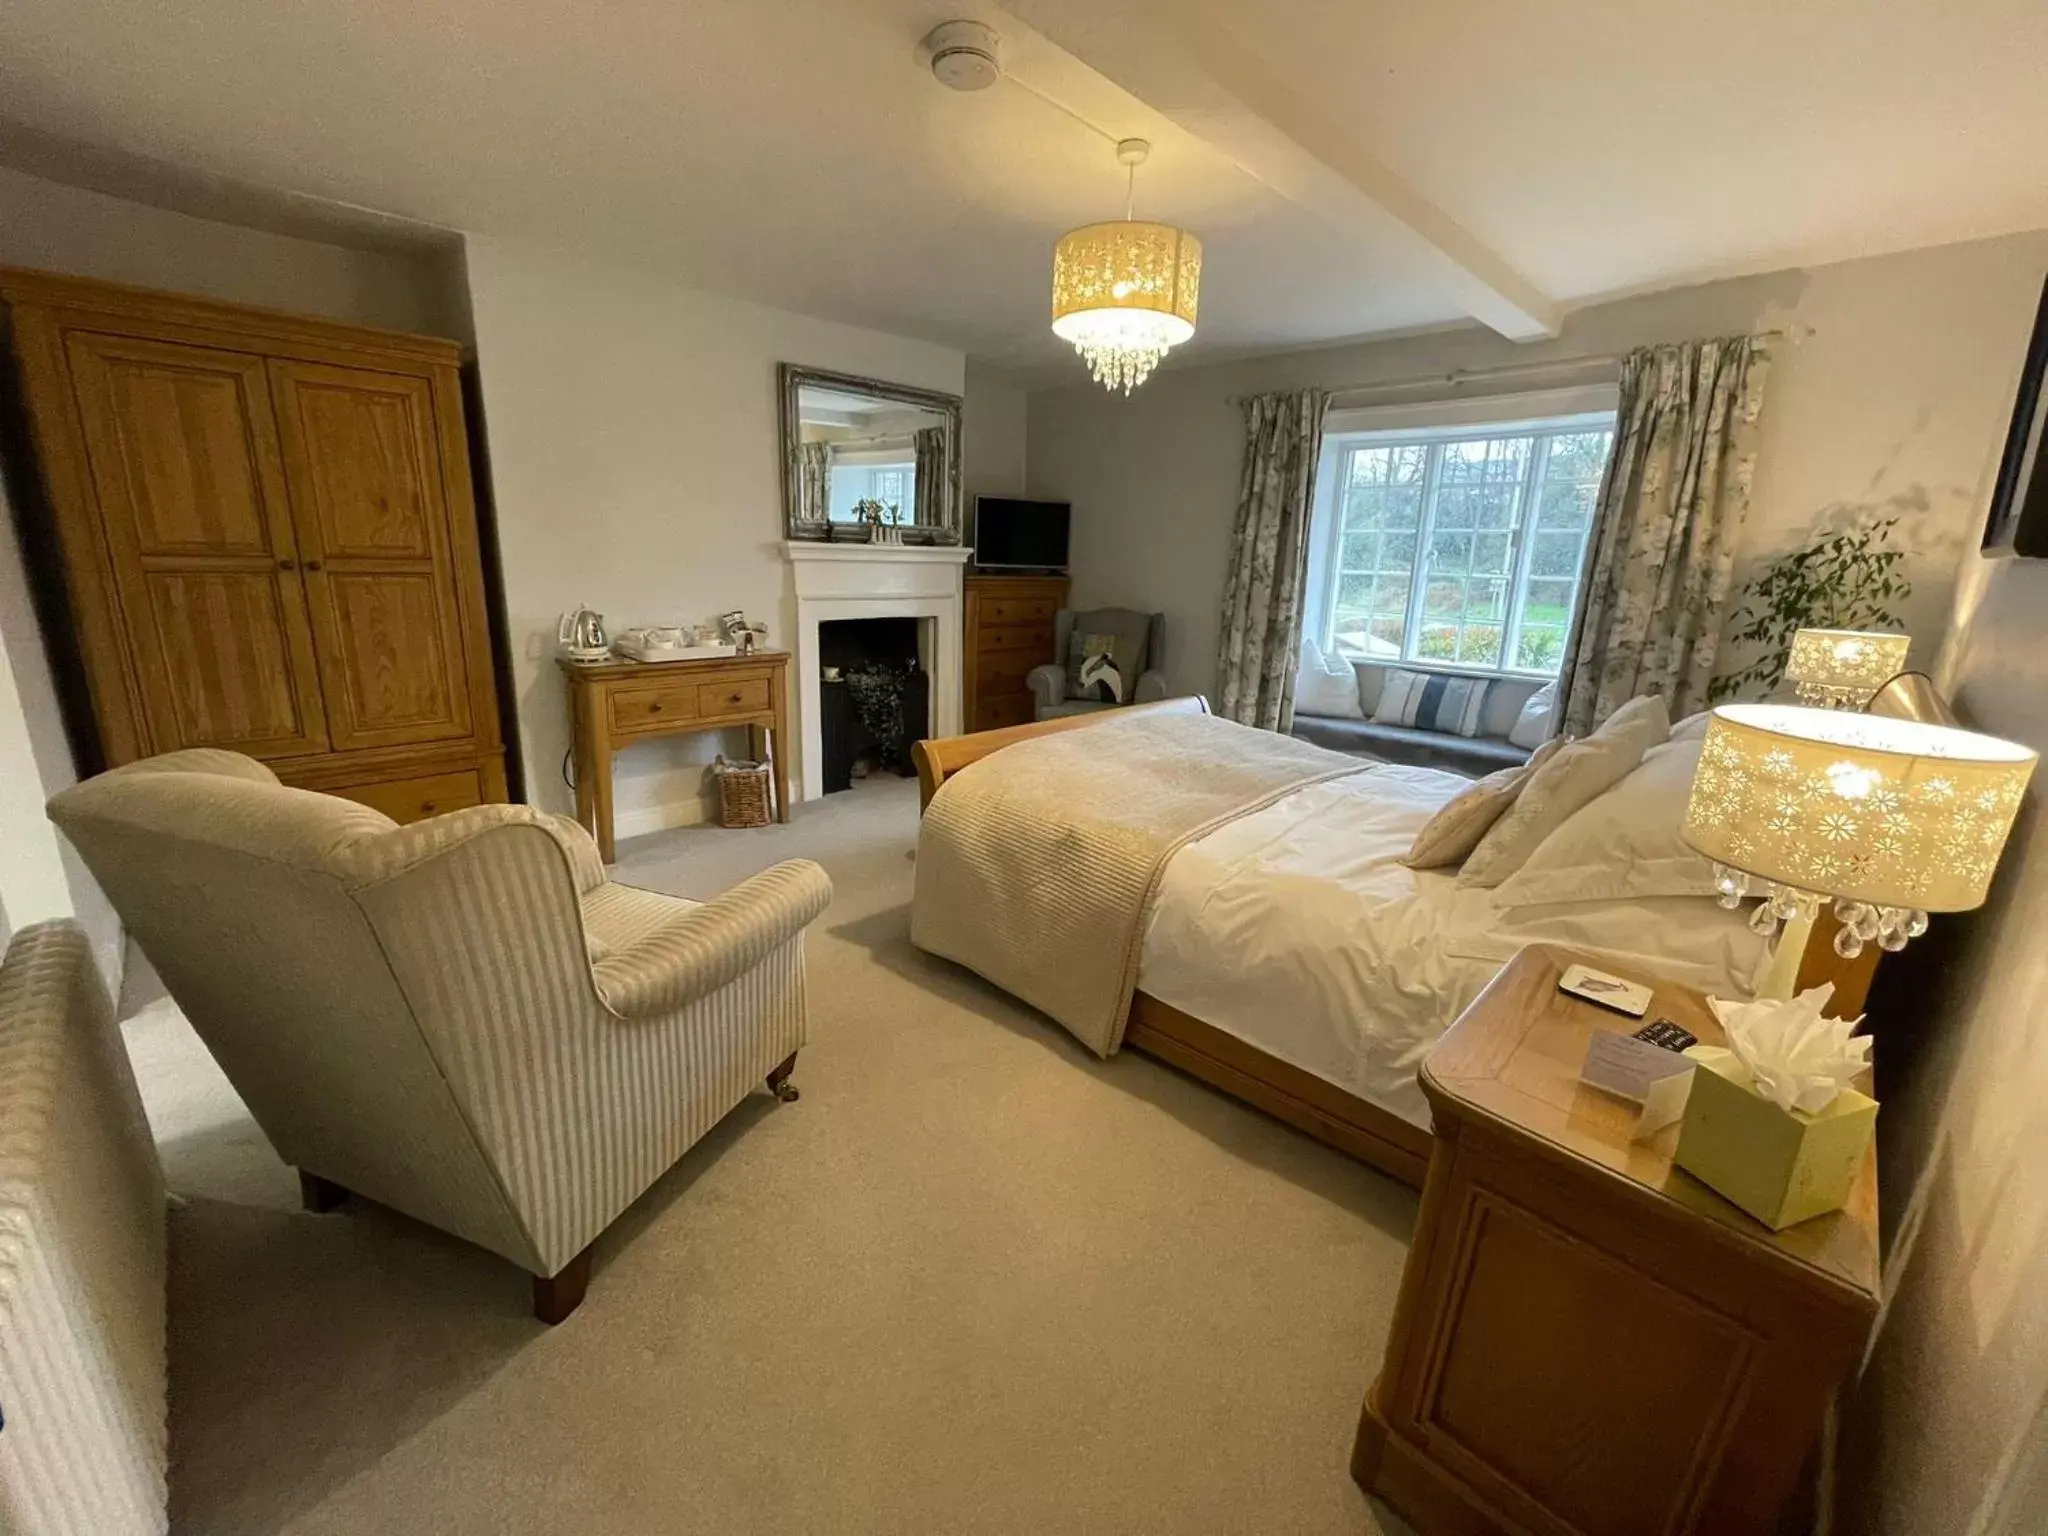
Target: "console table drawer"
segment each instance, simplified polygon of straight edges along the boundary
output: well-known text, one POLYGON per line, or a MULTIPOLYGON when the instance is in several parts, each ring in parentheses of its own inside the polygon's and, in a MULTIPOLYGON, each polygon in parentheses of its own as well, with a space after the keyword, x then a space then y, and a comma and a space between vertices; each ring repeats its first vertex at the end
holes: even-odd
POLYGON ((679 721, 693 720, 699 717, 699 696, 707 689, 693 681, 679 679, 636 686, 615 687, 607 691, 611 730, 626 733, 660 728, 679 721))
POLYGON ((727 715, 758 713, 768 708, 770 696, 769 683, 765 676, 717 683, 698 685, 696 707, 699 718, 709 719, 727 715))

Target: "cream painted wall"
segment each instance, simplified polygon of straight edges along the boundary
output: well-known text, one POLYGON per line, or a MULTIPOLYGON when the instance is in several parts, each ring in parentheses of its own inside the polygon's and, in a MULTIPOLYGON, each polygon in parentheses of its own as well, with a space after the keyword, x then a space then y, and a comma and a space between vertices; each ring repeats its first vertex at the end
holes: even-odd
MULTIPOLYGON (((18 265, 278 308, 359 323, 464 336, 468 318, 460 297, 458 253, 419 255, 357 250, 233 226, 54 183, 0 167, 0 265, 18 265)), ((14 527, 15 514, 0 491, 0 669, 0 866, 0 908, 12 925, 74 912, 86 926, 108 979, 119 980, 119 923, 90 877, 42 816, 42 799, 76 780, 14 527)))
MULTIPOLYGON (((1801 346, 1777 348, 1739 580, 1757 563, 1847 516, 1891 510, 1904 514, 1916 592, 1906 614, 1918 665, 1931 663, 1947 617, 1954 565, 1981 523, 1980 480, 2011 406, 2010 385, 2048 260, 2048 232, 1672 290, 1576 312, 1557 341, 1519 346, 1476 328, 1162 372, 1126 400, 1084 383, 1032 394, 1028 408, 1029 492, 1074 501, 1076 602, 1163 610, 1169 615, 1166 668, 1176 691, 1212 688, 1218 617, 1241 462, 1242 426, 1232 397, 1283 387, 1357 385, 1508 364, 1554 363, 1554 370, 1464 388, 1472 395, 1613 376, 1612 356, 1636 345, 1799 323, 1815 330, 1801 346)), ((1457 392, 1440 383, 1405 393, 1422 399, 1457 392)))
MULTIPOLYGON (((790 569, 779 547, 782 524, 775 364, 790 361, 954 393, 964 389, 964 358, 954 350, 719 297, 563 250, 474 238, 469 245, 469 271, 529 798, 553 809, 570 807, 560 767, 569 742, 565 690, 554 661, 557 614, 581 602, 601 611, 613 628, 659 622, 701 623, 735 606, 771 625, 771 645, 788 646, 796 620, 790 569)), ((619 759, 616 783, 621 835, 699 820, 706 814, 704 764, 722 743, 711 734, 636 747, 619 759)), ((734 732, 721 749, 744 752, 743 734, 734 732)))
POLYGON ((396 329, 465 338, 468 321, 449 278, 460 257, 452 241, 446 254, 357 249, 221 223, 49 181, 0 166, 0 264, 31 267, 396 329))
MULTIPOLYGON (((1984 910, 1937 919, 1928 936, 1885 965, 1870 1013, 1878 1044, 1880 1165, 1884 1181, 1888 1303, 1867 1372, 1851 1404, 1845 1465, 1854 1491, 1844 1529, 1876 1536, 2032 1536, 2048 1527, 2048 1135, 2048 822, 2041 809, 2048 786, 2037 775, 1984 910)), ((1972 554, 1964 560, 1955 625, 1940 673, 1967 724, 2048 751, 2048 561, 1987 562, 1972 554)))
POLYGON ((1017 496, 1025 494, 1027 473, 1027 392, 1021 381, 1007 372, 970 363, 967 367, 963 416, 963 480, 967 506, 970 510, 977 494, 1017 496))

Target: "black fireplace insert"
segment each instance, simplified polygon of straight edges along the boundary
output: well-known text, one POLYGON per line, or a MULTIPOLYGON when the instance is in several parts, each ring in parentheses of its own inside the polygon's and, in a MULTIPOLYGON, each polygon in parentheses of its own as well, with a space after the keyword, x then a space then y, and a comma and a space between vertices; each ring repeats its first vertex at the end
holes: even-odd
POLYGON ((827 794, 850 788, 855 779, 876 771, 911 776, 915 771, 910 746, 929 735, 929 680, 918 660, 918 619, 903 617, 824 621, 820 626, 822 786, 827 794))

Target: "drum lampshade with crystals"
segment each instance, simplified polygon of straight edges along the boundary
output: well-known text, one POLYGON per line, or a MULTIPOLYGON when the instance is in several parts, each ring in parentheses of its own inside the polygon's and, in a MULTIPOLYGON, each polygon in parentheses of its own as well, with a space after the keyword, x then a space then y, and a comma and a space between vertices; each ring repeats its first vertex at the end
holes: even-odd
POLYGON ((1704 740, 1682 832, 1687 843, 1714 863, 1724 905, 1737 906, 1746 894, 1766 895, 1759 926, 1797 918, 1810 922, 1824 899, 1833 898, 1843 927, 1836 940, 1839 951, 1852 956, 1871 938, 1894 950, 1925 929, 1928 913, 1965 910, 1981 905, 2039 755, 2025 746, 1966 730, 1917 721, 1787 705, 1736 704, 1715 709, 1704 740))
POLYGON ((1785 677, 1795 685, 1801 702, 1826 707, 1861 709, 1879 688, 1904 668, 1912 640, 1905 634, 1814 628, 1802 628, 1795 633, 1787 663, 1785 677))
MULTIPOLYGON (((1054 252, 1052 322, 1054 333, 1075 346, 1099 384, 1128 393, 1144 380, 1168 351, 1195 335, 1202 260, 1202 245, 1194 235, 1170 225, 1133 219, 1127 218, 1082 226, 1062 236, 1054 252)), ((1125 140, 1118 145, 1118 157, 1134 173, 1150 148, 1141 140, 1125 140)))

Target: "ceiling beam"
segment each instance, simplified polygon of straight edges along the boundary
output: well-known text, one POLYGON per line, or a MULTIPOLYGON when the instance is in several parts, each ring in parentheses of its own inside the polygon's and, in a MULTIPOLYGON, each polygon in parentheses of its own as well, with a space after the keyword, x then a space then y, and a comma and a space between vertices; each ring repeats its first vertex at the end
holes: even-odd
POLYGON ((1125 128, 1102 120, 1102 93, 1050 55, 1052 49, 1068 56, 1229 160, 1257 181, 1336 228, 1379 243, 1393 229, 1426 249, 1448 295, 1470 315, 1508 338, 1525 341, 1556 337, 1562 322, 1562 308, 1461 225, 1386 166, 1214 20, 1198 0, 1130 0, 1114 7, 1098 0, 1002 0, 1004 10, 1040 36, 1006 52, 1006 65, 1021 83, 1116 138, 1125 128))

